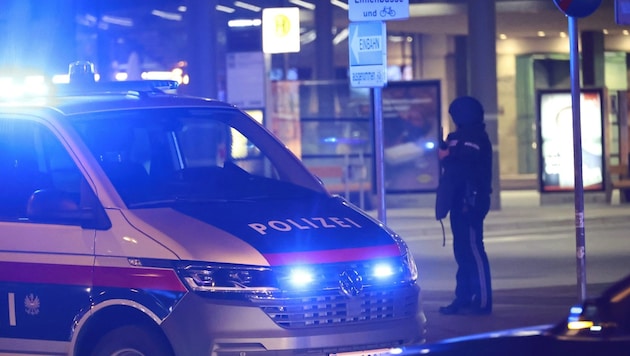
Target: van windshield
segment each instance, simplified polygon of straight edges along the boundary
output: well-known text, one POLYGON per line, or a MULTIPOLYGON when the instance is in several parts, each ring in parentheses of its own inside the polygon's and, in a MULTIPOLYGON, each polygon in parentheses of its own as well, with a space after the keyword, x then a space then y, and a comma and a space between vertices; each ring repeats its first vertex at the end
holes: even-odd
POLYGON ((154 109, 117 111, 78 116, 71 119, 73 125, 124 201, 130 208, 158 206, 175 202, 195 202, 289 198, 308 194, 325 193, 320 184, 307 170, 294 155, 250 117, 235 109, 162 109, 154 109))

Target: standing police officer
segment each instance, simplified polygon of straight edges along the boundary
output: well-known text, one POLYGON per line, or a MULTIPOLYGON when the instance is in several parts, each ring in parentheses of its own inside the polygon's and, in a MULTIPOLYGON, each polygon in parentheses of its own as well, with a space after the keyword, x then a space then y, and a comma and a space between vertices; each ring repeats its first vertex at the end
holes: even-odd
POLYGON ((448 135, 447 140, 438 151, 442 166, 442 171, 436 197, 436 219, 441 220, 450 213, 450 224, 453 236, 453 244, 454 256, 458 266, 456 276, 455 298, 452 303, 439 309, 441 314, 490 314, 492 310, 492 294, 489 263, 483 241, 483 222, 490 208, 490 195, 492 191, 492 147, 485 128, 483 107, 478 100, 469 96, 455 98, 449 107, 449 113, 457 129, 448 135))

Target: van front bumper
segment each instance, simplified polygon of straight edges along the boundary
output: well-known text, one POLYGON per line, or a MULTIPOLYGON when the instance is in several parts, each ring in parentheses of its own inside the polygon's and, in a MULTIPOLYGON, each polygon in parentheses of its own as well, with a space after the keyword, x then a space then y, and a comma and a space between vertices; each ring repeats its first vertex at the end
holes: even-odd
POLYGON ((423 342, 426 334, 426 319, 421 306, 420 290, 417 285, 379 292, 375 296, 349 298, 336 294, 317 298, 309 304, 302 297, 298 304, 293 300, 232 300, 208 298, 192 292, 186 295, 162 324, 162 328, 169 339, 177 355, 199 355, 244 356, 248 354, 263 355, 323 355, 335 353, 362 350, 388 348, 423 342))

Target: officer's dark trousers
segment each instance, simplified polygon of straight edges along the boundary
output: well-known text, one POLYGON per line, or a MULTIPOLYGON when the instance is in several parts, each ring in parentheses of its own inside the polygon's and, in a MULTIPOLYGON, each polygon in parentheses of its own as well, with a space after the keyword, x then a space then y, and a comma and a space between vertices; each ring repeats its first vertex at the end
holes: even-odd
POLYGON ((492 311, 492 295, 490 267, 483 240, 483 222, 489 210, 490 202, 490 196, 486 197, 477 197, 475 209, 464 207, 452 207, 450 214, 450 222, 453 235, 453 243, 454 255, 457 265, 455 297, 458 302, 465 304, 471 303, 473 307, 478 307, 484 310, 492 311))

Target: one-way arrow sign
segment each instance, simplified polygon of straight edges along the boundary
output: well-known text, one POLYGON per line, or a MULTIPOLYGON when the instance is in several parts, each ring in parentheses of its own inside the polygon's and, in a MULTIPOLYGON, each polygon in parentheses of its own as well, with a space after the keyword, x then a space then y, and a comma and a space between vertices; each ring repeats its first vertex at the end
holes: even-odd
POLYGON ((383 33, 381 33, 381 23, 368 23, 370 26, 355 25, 351 27, 351 38, 350 49, 352 54, 351 65, 383 64, 383 52, 386 45, 386 39, 383 33), (362 34, 359 36, 359 29, 361 28, 362 34))
POLYGON ((381 87, 385 85, 387 80, 386 75, 387 54, 386 45, 386 26, 384 22, 378 21, 374 22, 364 22, 350 23, 349 27, 350 37, 349 45, 350 47, 350 73, 351 85, 355 87, 381 87))

